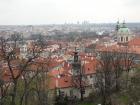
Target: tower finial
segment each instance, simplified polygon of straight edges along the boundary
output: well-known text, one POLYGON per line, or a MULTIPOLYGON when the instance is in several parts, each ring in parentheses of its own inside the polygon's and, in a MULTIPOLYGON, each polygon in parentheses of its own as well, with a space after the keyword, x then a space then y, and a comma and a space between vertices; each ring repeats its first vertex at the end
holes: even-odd
POLYGON ((122 26, 123 24, 123 28, 127 27, 126 26, 125 23, 126 25, 125 20, 124 18, 123 22, 122 26))
POLYGON ((123 24, 125 24, 125 18, 123 21, 123 24))
POLYGON ((118 17, 117 24, 119 24, 119 19, 118 17))
POLYGON ((120 27, 119 18, 118 19, 116 27, 116 31, 118 31, 120 27))

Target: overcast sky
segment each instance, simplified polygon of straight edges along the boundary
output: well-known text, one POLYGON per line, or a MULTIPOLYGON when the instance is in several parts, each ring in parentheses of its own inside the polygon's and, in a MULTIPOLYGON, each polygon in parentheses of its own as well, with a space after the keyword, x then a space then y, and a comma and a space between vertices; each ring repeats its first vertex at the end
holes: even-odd
POLYGON ((17 25, 30 24, 50 24, 69 23, 76 23, 77 21, 81 22, 85 20, 87 20, 91 22, 92 23, 98 23, 105 22, 105 23, 118 21, 117 20, 118 18, 121 20, 125 19, 127 23, 128 22, 140 22, 140 0, 0 0, 0 24, 3 25, 14 25, 19 24, 17 25))

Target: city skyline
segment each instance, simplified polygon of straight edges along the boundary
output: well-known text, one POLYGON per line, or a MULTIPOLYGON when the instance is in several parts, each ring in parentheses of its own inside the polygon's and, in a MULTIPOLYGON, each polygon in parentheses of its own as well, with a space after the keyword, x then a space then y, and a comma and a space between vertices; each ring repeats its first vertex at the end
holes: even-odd
POLYGON ((126 22, 140 22, 140 15, 137 14, 140 12, 140 1, 138 0, 88 0, 0 0, 0 25, 29 25, 48 24, 55 24, 72 23, 76 23, 78 20, 81 24, 81 22, 86 20, 91 22, 92 23, 107 23, 116 22, 119 18, 122 22, 125 18, 126 22))

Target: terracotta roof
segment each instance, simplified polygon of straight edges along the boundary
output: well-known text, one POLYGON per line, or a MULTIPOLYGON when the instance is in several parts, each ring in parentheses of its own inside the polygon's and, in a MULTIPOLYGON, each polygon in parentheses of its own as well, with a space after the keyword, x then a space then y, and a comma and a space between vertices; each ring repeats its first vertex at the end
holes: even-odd
POLYGON ((61 88, 67 88, 72 86, 72 77, 70 76, 63 76, 65 77, 57 78, 52 77, 50 80, 49 87, 50 89, 61 88))
POLYGON ((95 73, 96 72, 96 68, 97 62, 96 60, 93 60, 89 61, 89 62, 84 64, 84 72, 86 75, 95 73))
POLYGON ((140 37, 137 37, 128 42, 128 46, 139 46, 140 48, 140 37))

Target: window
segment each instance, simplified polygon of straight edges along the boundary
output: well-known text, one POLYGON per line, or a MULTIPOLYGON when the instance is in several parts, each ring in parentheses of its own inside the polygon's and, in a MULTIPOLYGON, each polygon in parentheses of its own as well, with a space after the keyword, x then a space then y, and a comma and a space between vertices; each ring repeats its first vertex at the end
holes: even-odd
POLYGON ((85 88, 82 88, 82 93, 85 94, 85 88))
POLYGON ((64 91, 60 91, 60 95, 63 96, 64 96, 64 91))
POLYGON ((70 90, 70 96, 73 96, 73 90, 70 90))
POLYGON ((128 37, 126 37, 126 43, 128 41, 128 37))
POLYGON ((121 42, 123 42, 123 37, 121 37, 121 42))
POLYGON ((90 75, 90 79, 91 78, 94 76, 90 75))

